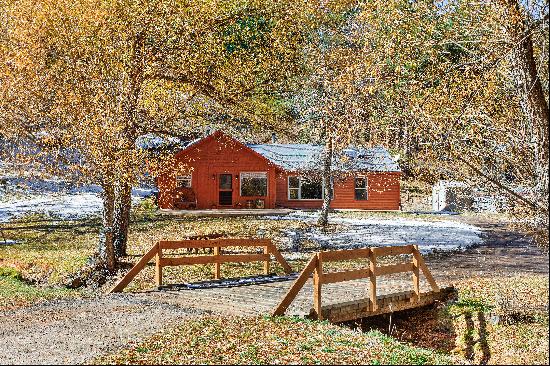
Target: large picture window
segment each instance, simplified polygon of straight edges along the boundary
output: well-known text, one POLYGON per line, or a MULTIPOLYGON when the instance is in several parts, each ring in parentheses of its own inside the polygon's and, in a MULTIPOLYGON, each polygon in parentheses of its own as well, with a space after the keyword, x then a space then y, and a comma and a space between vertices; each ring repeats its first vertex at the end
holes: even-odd
POLYGON ((240 172, 240 188, 242 197, 253 197, 260 196, 262 197, 267 196, 267 172, 240 172))
POLYGON ((288 179, 288 198, 291 200, 310 200, 323 199, 323 195, 322 182, 302 177, 290 176, 288 179))
POLYGON ((191 188, 192 186, 192 175, 188 175, 176 176, 176 187, 179 188, 191 188))
POLYGON ((367 177, 363 176, 360 176, 355 178, 355 199, 358 200, 368 200, 368 181, 367 177))

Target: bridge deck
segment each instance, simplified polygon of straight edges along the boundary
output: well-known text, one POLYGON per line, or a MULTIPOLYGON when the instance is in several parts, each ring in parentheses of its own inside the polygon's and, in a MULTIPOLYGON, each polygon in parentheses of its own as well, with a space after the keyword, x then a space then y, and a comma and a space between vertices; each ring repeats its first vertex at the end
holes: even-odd
MULTIPOLYGON (((213 313, 234 316, 256 316, 269 314, 279 303, 294 281, 294 277, 287 280, 274 282, 254 284, 240 286, 216 287, 193 289, 177 286, 169 286, 162 288, 162 291, 152 291, 146 295, 160 298, 164 301, 181 306, 188 306, 213 313)), ((336 304, 362 300, 368 298, 369 290, 369 279, 363 279, 328 285, 323 286, 323 308, 336 304)), ((309 279, 287 311, 286 315, 304 316, 310 314, 313 304, 313 292, 312 279, 309 279)), ((404 292, 411 290, 411 275, 395 275, 377 283, 377 292, 380 297, 390 294, 404 292)), ((430 288, 426 280, 422 280, 421 285, 422 292, 428 292, 430 288)))

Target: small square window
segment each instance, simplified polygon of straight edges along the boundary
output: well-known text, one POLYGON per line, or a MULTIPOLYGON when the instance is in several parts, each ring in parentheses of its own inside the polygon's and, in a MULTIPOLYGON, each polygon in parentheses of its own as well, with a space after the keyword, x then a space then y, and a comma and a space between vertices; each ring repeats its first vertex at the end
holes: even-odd
POLYGON ((176 187, 179 188, 191 188, 192 186, 192 176, 190 175, 185 175, 181 176, 176 176, 176 187))

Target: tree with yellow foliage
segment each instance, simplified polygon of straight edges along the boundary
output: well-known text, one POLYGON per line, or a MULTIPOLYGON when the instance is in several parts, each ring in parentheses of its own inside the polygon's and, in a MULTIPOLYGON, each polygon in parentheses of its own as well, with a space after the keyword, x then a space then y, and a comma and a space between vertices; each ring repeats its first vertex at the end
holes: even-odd
POLYGON ((139 136, 147 134, 190 136, 216 112, 246 119, 251 124, 268 126, 278 123, 278 113, 272 107, 272 100, 301 70, 302 46, 310 24, 307 1, 213 0, 186 1, 182 0, 129 1, 125 0, 70 0, 20 1, 2 0, 0 10, 3 25, 0 41, 0 120, 3 138, 19 142, 19 157, 50 167, 48 173, 76 177, 82 181, 100 184, 103 189, 103 228, 113 228, 115 248, 109 242, 101 244, 100 252, 114 252, 124 256, 128 226, 131 188, 144 171, 154 166, 167 166, 170 161, 166 156, 163 164, 146 165, 146 152, 135 144, 139 136))

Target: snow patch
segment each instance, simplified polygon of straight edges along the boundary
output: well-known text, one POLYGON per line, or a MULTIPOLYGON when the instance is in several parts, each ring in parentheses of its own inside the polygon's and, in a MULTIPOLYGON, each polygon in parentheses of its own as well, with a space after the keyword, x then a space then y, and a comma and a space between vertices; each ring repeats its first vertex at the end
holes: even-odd
MULTIPOLYGON (((322 249, 349 249, 362 247, 393 246, 412 244, 418 244, 421 252, 461 250, 482 242, 481 229, 474 226, 454 221, 440 220, 423 220, 400 217, 388 218, 352 218, 330 217, 328 222, 342 226, 334 232, 325 232, 320 228, 313 226, 301 234, 301 238, 319 243, 322 249)), ((302 212, 298 211, 283 217, 268 217, 273 220, 299 220, 313 223, 319 217, 317 212, 302 212)))
MULTIPOLYGON (((39 213, 63 219, 79 219, 99 215, 102 210, 101 188, 99 186, 91 185, 76 188, 61 192, 43 190, 42 192, 28 190, 12 195, 0 195, 0 222, 5 222, 28 213, 39 213)), ((149 188, 134 188, 132 191, 132 203, 135 204, 144 198, 153 195, 156 190, 149 188)))

